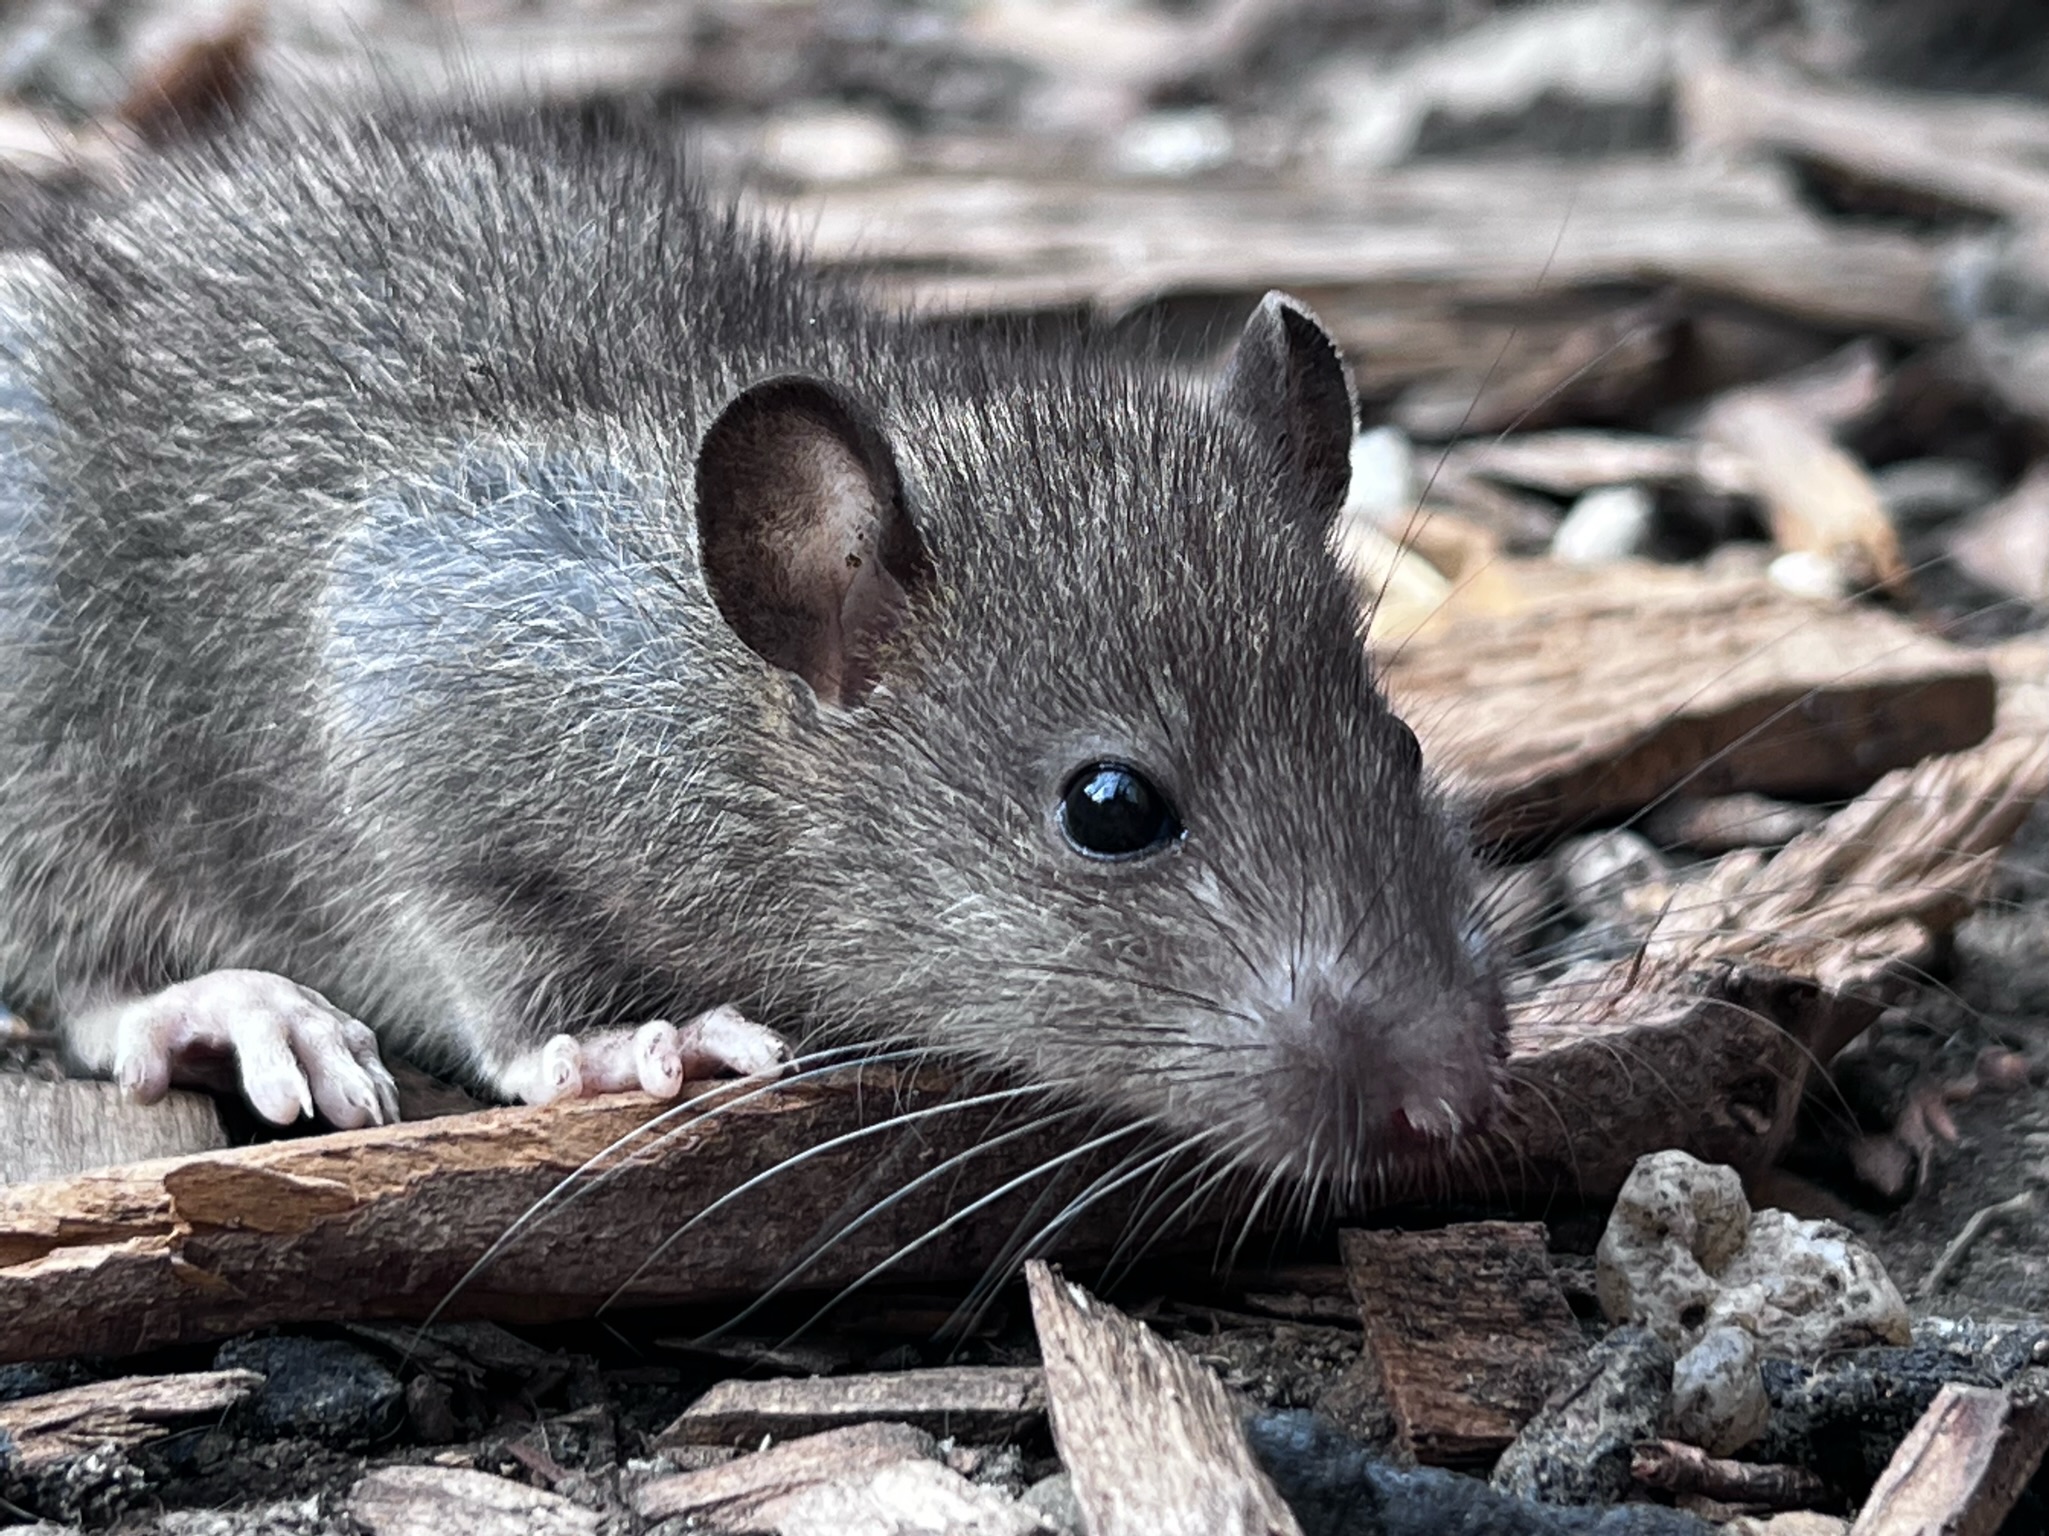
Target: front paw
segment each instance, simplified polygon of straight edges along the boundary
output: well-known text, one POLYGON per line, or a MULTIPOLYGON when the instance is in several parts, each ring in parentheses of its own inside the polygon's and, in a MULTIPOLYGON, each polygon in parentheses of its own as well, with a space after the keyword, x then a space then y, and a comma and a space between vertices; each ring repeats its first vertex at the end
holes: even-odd
POLYGON ((313 991, 275 974, 244 969, 210 972, 143 997, 110 1005, 114 1077, 129 1094, 143 1102, 155 1102, 173 1085, 220 1087, 224 1076, 235 1082, 258 1115, 279 1126, 314 1115, 343 1130, 398 1120, 397 1088, 381 1060, 372 1030, 313 991))

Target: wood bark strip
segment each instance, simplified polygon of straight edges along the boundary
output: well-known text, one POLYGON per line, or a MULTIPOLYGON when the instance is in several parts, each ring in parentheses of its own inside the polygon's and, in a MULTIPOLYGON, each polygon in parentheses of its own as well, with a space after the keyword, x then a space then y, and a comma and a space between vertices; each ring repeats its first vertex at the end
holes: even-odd
POLYGON ((357 1482, 348 1502, 349 1515, 373 1536, 447 1536, 454 1531, 469 1536, 597 1536, 604 1523, 600 1515, 557 1494, 478 1471, 426 1466, 390 1466, 374 1470, 357 1482))
POLYGON ((179 1091, 150 1106, 131 1102, 110 1082, 76 1080, 48 1081, 19 1074, 0 1074, 0 1185, 34 1183, 96 1168, 225 1147, 228 1141, 211 1098, 179 1091))
POLYGON ((763 1516, 773 1505, 818 1484, 844 1481, 874 1469, 911 1460, 931 1460, 937 1453, 930 1435, 901 1424, 869 1423, 844 1427, 790 1441, 720 1465, 657 1479, 643 1486, 636 1495, 636 1508, 649 1521, 687 1515, 703 1522, 744 1525, 763 1516))
POLYGON ((1972 746, 1992 729, 1998 690, 1986 661, 1867 606, 1819 604, 1790 596, 1760 579, 1633 565, 1576 572, 1544 562, 1505 562, 1491 585, 1473 588, 1473 605, 1383 654, 1385 685, 1457 797, 1472 807, 1482 839, 1516 840, 1574 830, 1635 810, 1679 789, 1696 798, 1745 790, 1800 799, 1857 794, 1890 769, 1972 746), (1482 601, 1517 603, 1512 612, 1480 612, 1482 601))
POLYGON ((1350 1230, 1341 1234, 1341 1248, 1355 1300, 1406 1450, 1424 1464, 1483 1469, 1509 1444, 1584 1353, 1584 1339, 1554 1279, 1541 1223, 1476 1222, 1428 1232, 1350 1230))
POLYGON ((698 1445, 755 1446, 767 1435, 779 1440, 854 1423, 878 1420, 909 1424, 934 1435, 976 1442, 998 1442, 1018 1438, 1045 1417, 1044 1379, 1038 1368, 960 1366, 828 1377, 747 1380, 734 1378, 715 1384, 664 1431, 656 1443, 661 1446, 698 1445))
POLYGON ((1937 248, 1905 235, 1827 226, 1799 206, 1788 179, 1772 167, 1618 158, 1596 165, 1529 162, 1507 176, 1493 165, 1423 164, 1369 175, 1194 187, 991 176, 920 176, 839 188, 797 200, 786 215, 823 263, 862 269, 890 296, 956 314, 1084 308, 1111 315, 1172 294, 1250 294, 1285 286, 1315 303, 1358 355, 1369 392, 1403 381, 1380 373, 1390 355, 1429 361, 1417 377, 1494 351, 1474 342, 1471 316, 1488 309, 1559 311, 1559 294, 1631 292, 1640 298, 1662 288, 1733 298, 1829 330, 1929 337, 1951 329, 1938 299, 1937 248))
POLYGON ((1851 1536, 1994 1536, 2038 1467, 2049 1444, 2049 1406, 2038 1400, 2020 1401, 2005 1391, 1953 1383, 1945 1385, 1898 1449, 1872 1489, 1851 1530, 1851 1536))
POLYGON ((0 1403, 0 1474, 10 1477, 38 1474, 108 1443, 131 1447, 162 1437, 191 1422, 214 1418, 245 1400, 264 1384, 264 1376, 245 1369, 172 1375, 124 1377, 0 1403))
POLYGON ((1092 1536, 1301 1536, 1301 1528, 1252 1455, 1233 1405, 1214 1375, 1174 1346, 1034 1261, 1026 1269, 1044 1368, 1054 1439, 1092 1536))
POLYGON ((1829 560, 1855 590, 1878 586, 1897 598, 1909 597, 1908 571, 1896 531, 1874 484, 1862 465, 1833 442, 1821 425, 1802 414, 1785 394, 1765 387, 1736 391, 1711 406, 1703 423, 1703 436, 1747 463, 1747 477, 1764 503, 1775 543, 1783 551, 1813 554, 1829 560))
POLYGON ((2028 222, 2049 216, 2049 109, 2017 99, 1983 99, 1825 85, 1809 77, 1795 81, 1704 59, 1679 75, 1679 108, 1684 130, 1696 148, 1713 153, 1746 148, 1774 149, 1831 171, 1850 184, 1909 194, 1921 208, 1964 209, 2028 222))

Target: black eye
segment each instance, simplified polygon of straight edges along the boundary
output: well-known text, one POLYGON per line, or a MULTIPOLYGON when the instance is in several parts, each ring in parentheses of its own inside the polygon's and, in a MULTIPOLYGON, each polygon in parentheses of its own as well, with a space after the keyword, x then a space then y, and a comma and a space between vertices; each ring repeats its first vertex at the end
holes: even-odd
POLYGON ((1085 765, 1068 781, 1058 811, 1059 826, 1072 847, 1084 856, 1104 860, 1127 860, 1166 846, 1182 833, 1182 826, 1166 796, 1143 774, 1124 763, 1105 761, 1085 765))

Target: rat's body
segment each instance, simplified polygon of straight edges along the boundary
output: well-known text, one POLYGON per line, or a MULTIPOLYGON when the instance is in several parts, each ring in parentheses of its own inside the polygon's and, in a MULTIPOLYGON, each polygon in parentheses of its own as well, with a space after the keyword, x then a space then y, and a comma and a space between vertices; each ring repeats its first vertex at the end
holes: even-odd
POLYGON ((1397 1143, 1444 1137, 1485 1111, 1498 1058, 1499 999, 1461 939, 1468 893, 1461 855, 1419 780, 1411 738, 1372 689, 1349 586, 1323 545, 1342 488, 1350 403, 1334 354, 1306 312, 1269 300, 1215 392, 1097 353, 927 332, 868 309, 705 201, 661 143, 556 122, 398 120, 257 132, 143 171, 141 194, 53 231, 45 272, 12 284, 0 385, 0 997, 52 1016, 83 1064, 155 1091, 209 1007, 299 1016, 276 1040, 343 1064, 314 1094, 335 1119, 388 1113, 361 1035, 310 1027, 340 1009, 412 1055, 498 1091, 546 1098, 535 1055, 549 1037, 734 1004, 769 1026, 908 1040, 1079 1092, 1272 1167, 1347 1179, 1397 1143))

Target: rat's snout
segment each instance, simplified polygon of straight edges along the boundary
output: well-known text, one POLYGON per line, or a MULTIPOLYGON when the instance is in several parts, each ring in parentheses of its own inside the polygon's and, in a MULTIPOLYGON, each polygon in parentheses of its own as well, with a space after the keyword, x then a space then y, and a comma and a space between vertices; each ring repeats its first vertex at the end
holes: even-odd
POLYGON ((1375 1177, 1442 1156, 1459 1140, 1486 1129, 1497 1107, 1507 1014, 1497 989, 1485 980, 1455 989, 1418 988, 1396 993, 1319 979, 1303 989, 1275 1022, 1275 1069, 1266 1090, 1273 1133, 1267 1156, 1315 1181, 1348 1191, 1375 1177))

